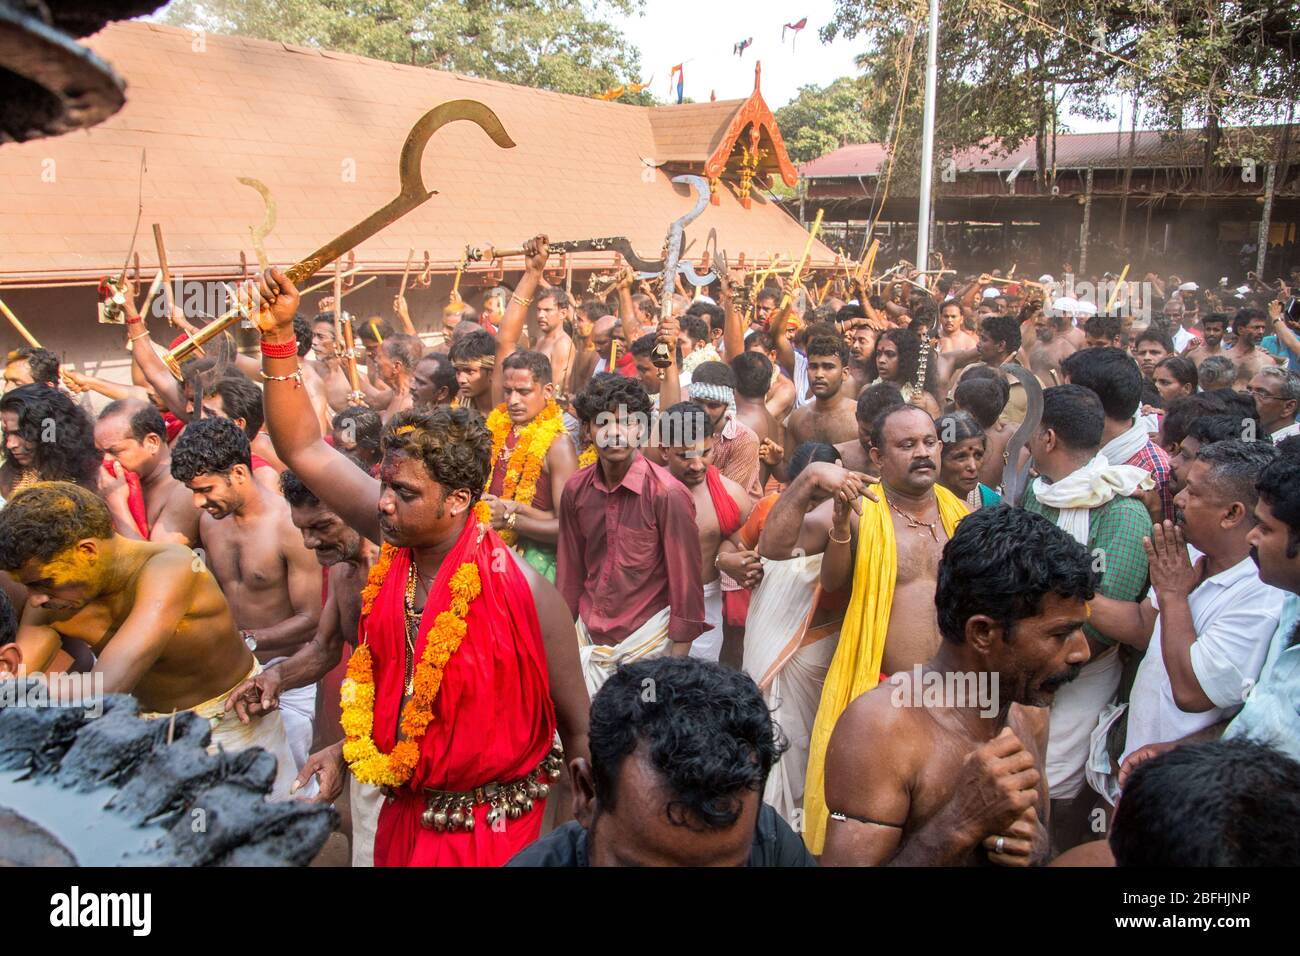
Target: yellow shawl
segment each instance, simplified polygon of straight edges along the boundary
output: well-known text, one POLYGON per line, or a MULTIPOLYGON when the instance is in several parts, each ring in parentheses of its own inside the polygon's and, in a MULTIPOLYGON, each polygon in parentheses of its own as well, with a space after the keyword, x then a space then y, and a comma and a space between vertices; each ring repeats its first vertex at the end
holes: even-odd
MULTIPOLYGON (((850 601, 843 623, 839 644, 827 674, 811 737, 804 800, 805 842, 813 854, 821 854, 828 815, 824 792, 824 765, 827 746, 838 719, 853 699, 878 685, 897 574, 896 540, 883 484, 877 488, 878 501, 863 498, 850 601)), ((934 487, 941 521, 949 538, 959 521, 969 512, 958 497, 937 484, 934 487)))

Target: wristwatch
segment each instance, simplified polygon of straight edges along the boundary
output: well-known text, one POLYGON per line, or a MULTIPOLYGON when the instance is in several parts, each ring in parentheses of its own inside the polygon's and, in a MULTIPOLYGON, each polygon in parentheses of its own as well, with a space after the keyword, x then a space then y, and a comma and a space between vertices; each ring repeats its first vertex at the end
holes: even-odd
POLYGON ((249 650, 255 652, 257 649, 258 644, 256 636, 253 631, 245 630, 240 630, 241 637, 249 650))

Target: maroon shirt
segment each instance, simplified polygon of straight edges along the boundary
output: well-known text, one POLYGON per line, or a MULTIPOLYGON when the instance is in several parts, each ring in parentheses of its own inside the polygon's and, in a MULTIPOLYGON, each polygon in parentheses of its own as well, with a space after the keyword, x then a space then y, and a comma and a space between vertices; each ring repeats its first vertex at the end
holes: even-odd
POLYGON ((593 642, 614 646, 667 606, 671 608, 667 637, 676 642, 690 642, 708 629, 705 622, 699 536, 692 495, 664 469, 638 454, 621 483, 612 490, 606 487, 599 462, 575 473, 565 486, 559 510, 558 570, 556 583, 575 618, 581 617, 593 642))

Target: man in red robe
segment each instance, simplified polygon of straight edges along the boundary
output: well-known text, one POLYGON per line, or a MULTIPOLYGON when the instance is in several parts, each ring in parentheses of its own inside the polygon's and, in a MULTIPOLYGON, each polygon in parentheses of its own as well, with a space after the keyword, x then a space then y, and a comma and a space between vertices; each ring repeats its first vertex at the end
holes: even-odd
MULTIPOLYGON (((539 835, 545 800, 541 786, 558 766, 550 756, 557 727, 567 759, 586 757, 588 698, 579 668, 575 629, 560 594, 507 547, 473 512, 490 470, 491 438, 478 414, 468 409, 409 410, 393 416, 384 433, 379 481, 347 465, 323 439, 296 373, 299 359, 291 350, 298 291, 280 271, 268 270, 258 281, 267 310, 262 313, 266 422, 277 454, 338 515, 372 541, 387 545, 371 576, 358 639, 370 656, 374 696, 371 738, 378 752, 391 760, 399 743, 409 740, 418 747, 413 773, 388 787, 378 817, 374 856, 376 865, 500 865, 539 835), (451 609, 451 583, 459 568, 475 565, 481 590, 463 611, 464 634, 442 666, 422 735, 398 729, 420 684, 426 646, 440 614, 451 609)), ((344 770, 341 744, 313 758, 324 790, 337 792, 344 770)))

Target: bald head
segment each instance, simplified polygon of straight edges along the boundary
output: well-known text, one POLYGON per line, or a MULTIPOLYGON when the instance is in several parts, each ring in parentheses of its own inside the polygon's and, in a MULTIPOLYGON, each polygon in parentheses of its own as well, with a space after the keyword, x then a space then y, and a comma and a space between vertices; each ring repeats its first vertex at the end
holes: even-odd
POLYGON ((612 338, 617 338, 621 340, 623 336, 620 322, 615 316, 606 316, 599 319, 594 323, 592 336, 594 345, 598 351, 603 351, 609 347, 612 338))
POLYGON ((104 409, 95 425, 94 436, 96 447, 108 458, 119 461, 128 470, 143 476, 151 474, 158 465, 159 457, 165 455, 167 448, 167 429, 161 414, 151 403, 138 399, 122 399, 112 403, 104 409))

